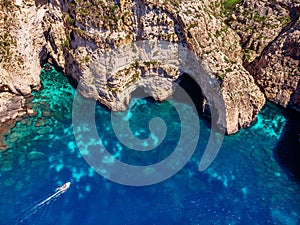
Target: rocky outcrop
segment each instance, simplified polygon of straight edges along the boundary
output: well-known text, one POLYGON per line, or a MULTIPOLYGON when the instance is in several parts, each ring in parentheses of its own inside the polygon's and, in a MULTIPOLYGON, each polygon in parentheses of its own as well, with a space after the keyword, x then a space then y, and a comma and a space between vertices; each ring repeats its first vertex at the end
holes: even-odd
POLYGON ((17 96, 13 94, 6 92, 0 92, 0 150, 6 149, 6 145, 4 135, 6 135, 15 124, 16 120, 20 117, 21 117, 26 114, 26 110, 22 108, 25 103, 25 98, 21 96, 17 96))
POLYGON ((253 77, 260 88, 264 93, 267 99, 276 103, 284 107, 289 107, 299 111, 299 57, 297 52, 299 51, 299 26, 300 4, 299 0, 269 1, 264 0, 258 1, 250 0, 246 0, 233 9, 226 21, 240 36, 240 42, 243 48, 243 64, 253 77))
MULTIPOLYGON (((243 67, 249 64, 257 56, 266 52, 275 36, 284 35, 281 29, 291 22, 290 14, 297 16, 297 4, 296 0, 292 3, 285 1, 276 2, 248 0, 239 5, 231 12, 226 11, 226 15, 231 14, 230 19, 224 18, 224 0, 206 1, 187 0, 181 1, 149 0, 89 1, 24 1, 18 0, 15 5, 7 5, 3 10, 6 16, 10 10, 9 19, 17 25, 10 24, 5 32, 12 41, 7 45, 0 45, 12 50, 9 54, 5 52, 7 59, 0 63, 1 77, 0 90, 12 93, 14 95, 29 95, 32 89, 39 88, 39 81, 40 65, 50 58, 54 64, 63 70, 69 77, 83 85, 81 92, 85 97, 93 97, 114 110, 123 110, 128 102, 131 94, 138 86, 142 86, 159 101, 165 99, 173 93, 172 83, 182 74, 181 68, 150 61, 143 61, 125 66, 107 76, 101 72, 101 66, 97 67, 101 58, 104 53, 109 54, 111 50, 130 43, 141 40, 160 40, 185 45, 194 52, 204 63, 208 73, 217 78, 221 85, 226 108, 226 127, 228 133, 233 133, 244 127, 248 126, 265 103, 263 94, 255 82, 264 90, 270 83, 266 86, 262 85, 264 73, 254 62, 248 67, 248 71, 243 67), (255 80, 250 75, 255 71, 255 80)), ((294 89, 290 94, 294 96, 290 103, 297 102, 297 91, 294 89)), ((113 66, 115 62, 111 61, 105 64, 106 70, 113 66)), ((281 82, 290 83, 290 76, 286 76, 281 82)), ((288 86, 294 88, 296 81, 293 80, 288 86)), ((272 68, 273 63, 266 66, 272 68)), ((271 97, 265 91, 267 98, 271 97)), ((286 33, 287 37, 292 33, 286 33)))
POLYGON ((6 92, 2 92, 4 93, 0 93, 0 122, 2 123, 10 119, 14 119, 18 117, 16 116, 20 116, 24 115, 25 111, 25 110, 22 109, 23 104, 24 106, 25 101, 24 97, 20 96, 14 96, 13 94, 6 92))
POLYGON ((265 47, 277 37, 285 26, 287 26, 291 21, 299 16, 300 2, 297 0, 277 0, 273 1, 263 0, 258 1, 252 0, 246 0, 235 7, 232 13, 227 21, 231 28, 237 32, 241 39, 240 42, 243 48, 243 56, 244 66, 251 62, 262 53, 265 47))
MULTIPOLYGON (((98 18, 94 15, 81 13, 87 3, 76 3, 76 8, 71 8, 69 18, 71 26, 69 27, 71 35, 70 48, 66 70, 66 74, 71 74, 77 81, 81 81, 81 93, 87 97, 94 97, 114 110, 124 110, 133 91, 138 87, 144 87, 155 99, 164 100, 173 93, 172 82, 180 76, 180 68, 175 69, 174 75, 170 74, 167 67, 163 68, 160 64, 152 65, 152 62, 139 62, 138 66, 134 64, 122 69, 116 75, 108 76, 103 75, 105 71, 97 70, 91 66, 98 63, 104 68, 101 62, 103 50, 108 51, 121 45, 140 40, 161 40, 185 45, 195 52, 197 56, 201 58, 209 73, 213 74, 222 83, 227 115, 235 115, 227 117, 226 124, 228 133, 234 133, 240 128, 249 126, 265 102, 263 95, 248 72, 242 66, 242 50, 239 43, 239 36, 223 22, 214 16, 215 13, 209 4, 196 1, 187 1, 173 2, 163 1, 134 1, 130 2, 122 1, 117 5, 107 2, 97 6, 97 12, 101 11, 104 14, 99 13, 98 18), (153 71, 163 71, 160 75, 153 71), (235 84, 228 84, 234 80, 235 84)), ((104 63, 109 67, 113 67, 117 62, 112 60, 104 63)))
POLYGON ((226 125, 227 133, 231 134, 236 132, 241 128, 248 127, 264 104, 265 104, 265 99, 263 95, 248 72, 242 65, 242 49, 239 43, 240 40, 237 34, 218 18, 217 20, 218 15, 214 16, 215 11, 212 9, 219 10, 211 7, 205 8, 205 5, 194 3, 193 7, 183 7, 182 20, 185 24, 185 33, 191 34, 187 38, 187 42, 194 52, 203 59, 204 63, 209 66, 210 70, 222 81, 222 92, 225 103, 226 113, 226 125))
POLYGON ((260 57, 250 64, 247 68, 254 77, 254 78, 265 94, 268 99, 282 106, 293 108, 300 112, 300 35, 300 18, 296 22, 292 23, 265 49, 260 57))
POLYGON ((21 1, 19 0, 14 3, 10 1, 1 1, 0 7, 1 12, 0 17, 0 91, 1 98, 0 105, 0 116, 2 124, 9 119, 13 119, 23 114, 18 112, 24 112, 24 97, 30 96, 32 91, 40 89, 40 80, 41 64, 51 56, 57 64, 63 66, 64 64, 64 58, 62 48, 62 40, 65 40, 65 30, 60 6, 58 2, 53 2, 53 4, 48 4, 48 1, 21 1))

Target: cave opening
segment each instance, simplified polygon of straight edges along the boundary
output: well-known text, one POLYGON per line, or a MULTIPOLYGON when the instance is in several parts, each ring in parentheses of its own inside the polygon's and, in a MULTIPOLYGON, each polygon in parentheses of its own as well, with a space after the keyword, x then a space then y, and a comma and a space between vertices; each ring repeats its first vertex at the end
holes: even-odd
MULTIPOLYGON (((203 115, 204 109, 203 103, 205 99, 204 98, 201 88, 193 78, 189 75, 185 73, 180 76, 179 81, 178 83, 181 88, 189 95, 192 100, 195 107, 199 115, 203 115)), ((182 96, 175 90, 175 92, 174 94, 175 98, 182 102, 184 102, 184 100, 182 96)))
POLYGON ((73 87, 75 89, 77 88, 78 82, 76 79, 71 76, 66 75, 64 71, 64 68, 57 63, 57 62, 47 50, 46 47, 43 47, 39 54, 40 64, 41 67, 44 68, 46 64, 50 64, 50 66, 53 66, 55 70, 63 74, 68 78, 69 82, 73 87))
MULTIPOLYGON (((211 110, 204 105, 205 99, 202 93, 202 89, 201 88, 193 78, 189 75, 185 73, 180 76, 180 77, 178 81, 178 85, 184 90, 191 99, 197 111, 198 115, 205 117, 210 118, 209 112, 211 110)), ((131 97, 139 98, 143 98, 147 95, 149 97, 145 97, 151 101, 155 101, 153 97, 149 96, 150 95, 144 90, 146 89, 142 87, 138 87, 132 92, 131 97)), ((174 93, 173 91, 172 99, 182 103, 187 103, 185 96, 182 96, 181 91, 177 89, 175 89, 174 93)))

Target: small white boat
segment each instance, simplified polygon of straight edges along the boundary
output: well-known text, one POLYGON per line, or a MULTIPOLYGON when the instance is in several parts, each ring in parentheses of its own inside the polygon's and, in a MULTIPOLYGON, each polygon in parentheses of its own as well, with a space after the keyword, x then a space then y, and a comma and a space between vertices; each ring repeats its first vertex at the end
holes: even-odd
POLYGON ((66 191, 68 190, 71 184, 71 182, 67 182, 61 186, 57 188, 56 187, 55 193, 54 193, 42 201, 35 205, 31 208, 30 208, 27 213, 25 210, 24 216, 19 220, 17 224, 24 223, 22 222, 28 219, 28 218, 37 212, 37 210, 43 207, 48 204, 52 201, 54 200, 66 191))
POLYGON ((71 183, 72 182, 68 182, 64 184, 56 189, 57 192, 64 192, 70 187, 71 183))

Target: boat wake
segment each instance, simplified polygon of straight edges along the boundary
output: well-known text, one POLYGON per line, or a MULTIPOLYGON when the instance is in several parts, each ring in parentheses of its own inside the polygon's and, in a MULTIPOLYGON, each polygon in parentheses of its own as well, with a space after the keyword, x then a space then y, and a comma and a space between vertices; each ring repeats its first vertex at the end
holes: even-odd
POLYGON ((23 211, 19 217, 21 219, 18 219, 16 225, 19 224, 24 224, 29 218, 35 214, 45 206, 54 201, 62 194, 66 192, 69 188, 71 184, 72 183, 68 182, 63 185, 57 188, 53 194, 39 202, 29 209, 25 211, 23 211))

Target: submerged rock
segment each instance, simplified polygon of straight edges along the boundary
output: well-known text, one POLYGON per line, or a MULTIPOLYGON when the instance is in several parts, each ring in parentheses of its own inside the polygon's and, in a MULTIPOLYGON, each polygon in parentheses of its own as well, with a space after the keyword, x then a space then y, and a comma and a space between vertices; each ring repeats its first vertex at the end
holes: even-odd
POLYGON ((9 134, 11 128, 15 126, 16 122, 16 120, 9 120, 3 123, 0 123, 0 151, 3 150, 8 149, 6 148, 10 147, 8 143, 7 144, 6 135, 9 134))
POLYGON ((22 190, 24 186, 24 183, 23 183, 19 181, 18 181, 16 185, 15 190, 18 192, 22 190))
POLYGON ((21 166, 25 166, 24 165, 26 162, 26 156, 25 155, 21 155, 18 160, 18 164, 21 166))
POLYGON ((48 111, 43 111, 42 114, 43 117, 49 117, 53 116, 53 113, 48 111))
POLYGON ((15 184, 15 180, 12 178, 8 178, 4 180, 4 185, 8 187, 9 187, 15 184))
POLYGON ((40 127, 44 126, 48 124, 48 121, 44 119, 38 119, 35 124, 35 127, 40 127))
POLYGON ((2 161, 1 164, 1 171, 6 172, 8 172, 13 170, 13 162, 11 161, 9 161, 5 160, 7 161, 2 161))
POLYGON ((43 126, 45 127, 42 127, 36 132, 41 135, 44 134, 49 134, 52 130, 52 128, 48 126, 43 126))
POLYGON ((45 159, 46 157, 47 156, 43 153, 38 151, 32 151, 27 154, 27 159, 32 160, 36 160, 45 159))

